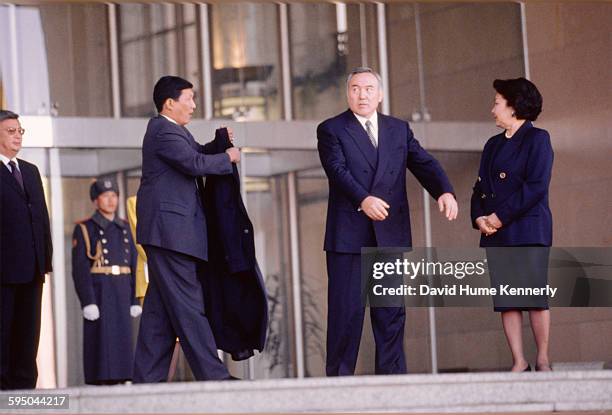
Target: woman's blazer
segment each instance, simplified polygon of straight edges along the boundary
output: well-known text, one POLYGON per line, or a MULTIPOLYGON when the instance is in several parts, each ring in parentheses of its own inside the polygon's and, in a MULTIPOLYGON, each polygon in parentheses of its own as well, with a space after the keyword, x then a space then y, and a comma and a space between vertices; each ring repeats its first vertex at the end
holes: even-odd
POLYGON ((490 236, 481 235, 480 247, 499 246, 541 245, 549 247, 552 243, 552 217, 549 205, 549 187, 554 156, 548 132, 535 126, 527 120, 509 140, 501 133, 489 139, 484 148, 481 159, 478 177, 474 186, 471 201, 471 216, 473 228, 479 229, 474 221, 481 216, 496 213, 503 226, 495 233, 490 236))

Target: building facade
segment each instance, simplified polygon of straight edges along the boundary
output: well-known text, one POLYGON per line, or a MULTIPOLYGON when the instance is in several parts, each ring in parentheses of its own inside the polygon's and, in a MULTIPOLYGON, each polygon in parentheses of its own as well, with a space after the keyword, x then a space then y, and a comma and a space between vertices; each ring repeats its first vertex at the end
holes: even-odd
MULTIPOLYGON (((140 147, 147 119, 155 113, 151 97, 153 84, 164 73, 188 78, 195 86, 198 109, 190 128, 201 143, 208 140, 218 125, 231 125, 244 152, 241 167, 245 200, 255 228, 258 257, 269 289, 271 324, 266 352, 231 369, 239 376, 258 377, 324 376, 326 273, 322 247, 328 185, 317 157, 315 127, 320 121, 346 109, 345 84, 347 71, 356 66, 370 66, 382 73, 385 97, 380 111, 410 121, 417 139, 441 161, 456 189, 460 210, 459 221, 446 224, 412 177, 408 179, 414 246, 477 247, 479 235, 470 227, 469 200, 484 142, 497 131, 490 115, 494 78, 529 77, 544 96, 544 110, 537 124, 551 133, 555 159, 551 191, 555 246, 612 246, 612 216, 604 207, 612 206, 610 157, 612 148, 612 46, 612 4, 604 2, 557 2, 534 3, 482 2, 296 3, 101 3, 0 4, 0 94, 3 106, 21 114, 27 132, 21 157, 37 163, 43 172, 51 211, 56 256, 53 275, 45 292, 45 326, 40 361, 51 362, 42 385, 67 386, 83 384, 81 315, 70 277, 70 249, 72 224, 92 212, 87 193, 92 176, 115 173, 120 183, 123 201, 138 189, 141 159, 140 147)), ((511 364, 498 316, 486 308, 408 309, 405 348, 410 372, 498 370, 511 364)), ((554 361, 612 361, 612 309, 603 308, 558 308, 552 310, 551 357, 554 361)), ((357 371, 361 374, 373 373, 373 340, 367 320, 357 371)))

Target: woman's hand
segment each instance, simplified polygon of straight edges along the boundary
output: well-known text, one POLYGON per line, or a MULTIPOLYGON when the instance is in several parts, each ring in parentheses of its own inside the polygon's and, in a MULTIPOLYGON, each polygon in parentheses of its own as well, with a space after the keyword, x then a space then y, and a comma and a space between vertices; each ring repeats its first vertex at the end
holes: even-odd
POLYGON ((481 216, 476 219, 475 222, 479 229, 481 233, 487 236, 489 236, 497 232, 497 229, 489 224, 487 220, 488 216, 481 216))
POLYGON ((488 225, 496 229, 502 228, 502 224, 498 217, 495 213, 492 213, 492 214, 486 217, 487 226, 488 225))

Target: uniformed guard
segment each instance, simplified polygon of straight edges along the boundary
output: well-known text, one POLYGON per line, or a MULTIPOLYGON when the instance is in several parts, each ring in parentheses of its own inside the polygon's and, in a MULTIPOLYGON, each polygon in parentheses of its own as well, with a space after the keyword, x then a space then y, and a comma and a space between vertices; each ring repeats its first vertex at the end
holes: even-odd
POLYGON ((119 190, 116 182, 109 178, 100 178, 90 186, 90 197, 97 209, 92 217, 76 224, 73 235, 72 264, 72 272, 76 290, 83 310, 84 324, 83 338, 84 350, 83 354, 85 379, 86 384, 114 384, 124 382, 132 378, 133 357, 132 334, 130 317, 137 317, 143 312, 135 296, 135 275, 137 254, 128 223, 116 216, 119 190))

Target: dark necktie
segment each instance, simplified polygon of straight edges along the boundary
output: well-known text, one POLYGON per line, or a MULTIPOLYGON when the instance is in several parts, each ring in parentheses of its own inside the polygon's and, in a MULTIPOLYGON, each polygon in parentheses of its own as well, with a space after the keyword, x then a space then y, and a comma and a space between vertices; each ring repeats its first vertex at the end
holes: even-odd
POLYGON ((366 131, 369 138, 374 148, 377 148, 377 141, 374 136, 372 128, 372 124, 370 120, 367 120, 365 124, 366 126, 366 131))
POLYGON ((10 162, 9 160, 9 165, 11 166, 12 174, 15 179, 18 183, 23 191, 25 191, 24 186, 23 179, 21 173, 17 167, 17 166, 15 162, 11 160, 10 162))

